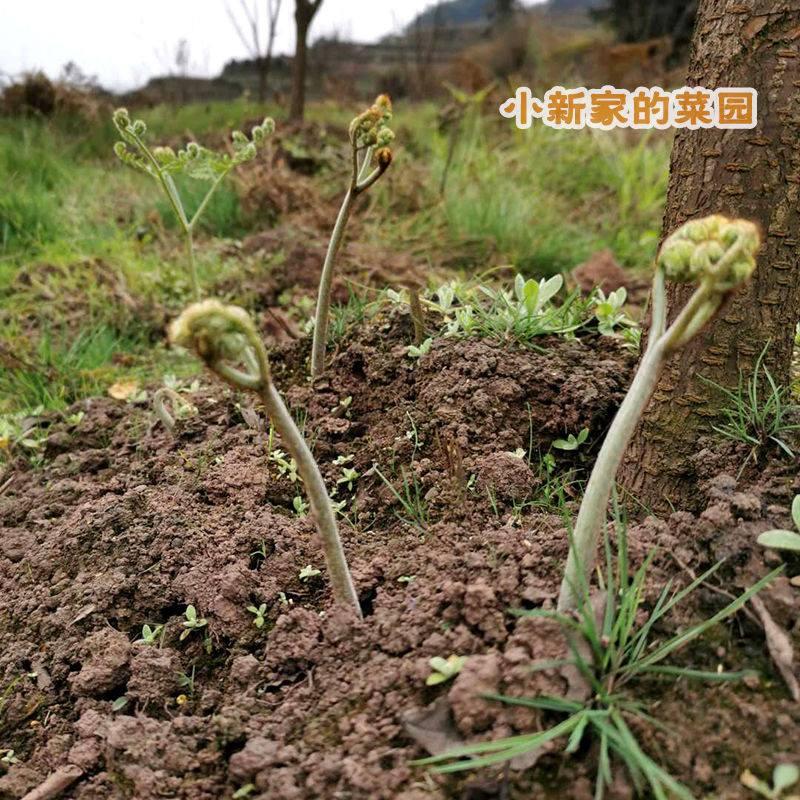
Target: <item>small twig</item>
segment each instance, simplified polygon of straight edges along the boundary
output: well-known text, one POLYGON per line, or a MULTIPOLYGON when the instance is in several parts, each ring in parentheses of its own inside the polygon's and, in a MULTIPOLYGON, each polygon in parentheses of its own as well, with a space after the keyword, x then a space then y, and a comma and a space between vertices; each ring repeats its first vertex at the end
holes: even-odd
POLYGON ((778 670, 795 702, 800 701, 800 684, 795 673, 794 660, 794 653, 791 640, 785 631, 775 622, 761 599, 754 595, 750 601, 761 619, 767 643, 768 650, 771 658, 778 670))
POLYGON ((21 800, 51 800, 59 795, 84 775, 83 770, 76 765, 68 765, 57 769, 52 773, 38 786, 25 795, 21 800))
POLYGON ((297 331, 292 328, 287 322, 287 321, 275 313, 273 309, 268 307, 266 312, 286 333, 291 339, 296 340, 299 338, 297 331))
MULTIPOLYGON (((702 581, 702 585, 717 594, 724 597, 729 600, 734 601, 738 599, 735 595, 707 581, 702 581)), ((674 552, 668 551, 673 560, 688 574, 692 581, 698 580, 695 572, 678 557, 674 552)), ((758 626, 763 628, 762 622, 754 613, 745 606, 741 609, 746 616, 758 626)))

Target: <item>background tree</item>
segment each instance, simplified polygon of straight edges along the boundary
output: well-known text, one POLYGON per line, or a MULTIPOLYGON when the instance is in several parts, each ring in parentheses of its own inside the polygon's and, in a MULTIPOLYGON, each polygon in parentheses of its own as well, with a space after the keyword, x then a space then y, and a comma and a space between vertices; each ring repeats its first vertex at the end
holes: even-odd
POLYGON ((264 102, 266 98, 266 90, 269 73, 272 61, 273 47, 282 0, 266 0, 266 37, 263 49, 261 44, 262 40, 261 23, 258 10, 259 0, 253 0, 252 8, 248 7, 246 0, 240 0, 242 13, 250 32, 249 37, 229 5, 225 9, 239 37, 255 65, 258 75, 258 102, 264 102))
POLYGON ((304 116, 305 98, 305 86, 308 58, 307 42, 308 32, 313 19, 321 5, 322 0, 295 0, 296 46, 293 67, 293 80, 290 110, 290 119, 297 120, 302 120, 304 116))
POLYGON ((174 58, 175 65, 177 69, 177 74, 183 77, 187 77, 189 72, 190 62, 190 47, 187 39, 183 38, 178 41, 176 46, 174 58))
POLYGON ((641 42, 657 38, 668 37, 672 43, 673 53, 679 58, 685 55, 691 37, 693 25, 698 10, 698 0, 629 0, 608 0, 605 5, 592 10, 592 16, 610 25, 621 42, 630 43, 641 42))
MULTIPOLYGON (((755 361, 769 340, 767 363, 774 378, 785 385, 789 381, 796 323, 800 314, 800 262, 797 249, 800 242, 800 151, 797 146, 800 134, 800 46, 797 36, 800 25, 800 9, 794 0, 701 0, 693 39, 687 84, 708 87, 752 87, 758 91, 758 125, 751 130, 679 129, 671 158, 669 191, 662 233, 667 234, 685 220, 717 212, 754 221, 761 225, 763 244, 757 256, 757 269, 751 281, 705 329, 667 365, 646 413, 630 446, 620 475, 625 488, 641 501, 657 508, 697 509, 701 501, 691 458, 697 452, 697 441, 718 419, 726 398, 700 377, 734 389, 741 375, 752 377, 755 361)), ((671 284, 668 294, 669 309, 682 307, 687 289, 671 284)))
POLYGON ((517 0, 494 0, 488 7, 488 15, 490 19, 494 20, 498 27, 504 27, 509 24, 517 7, 517 0))

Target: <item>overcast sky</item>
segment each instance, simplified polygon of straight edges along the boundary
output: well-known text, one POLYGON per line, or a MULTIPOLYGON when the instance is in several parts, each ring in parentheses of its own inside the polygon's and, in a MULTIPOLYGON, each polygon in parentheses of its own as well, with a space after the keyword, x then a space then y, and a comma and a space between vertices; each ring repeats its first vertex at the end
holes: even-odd
MULTIPOLYGON (((151 76, 173 70, 176 45, 184 37, 190 44, 191 73, 206 76, 217 75, 228 59, 248 57, 226 13, 226 4, 239 11, 241 0, 160 0, 140 0, 124 3, 119 0, 0 0, 0 72, 10 75, 39 68, 55 78, 65 63, 72 60, 87 74, 96 75, 104 86, 115 90, 128 89, 142 84, 151 76)), ((405 25, 421 10, 431 4, 431 0, 324 0, 311 29, 311 39, 337 32, 343 37, 361 41, 372 41, 405 25)), ((292 53, 294 48, 293 0, 283 0, 276 41, 276 52, 292 53)), ((263 10, 267 0, 258 0, 263 10)))

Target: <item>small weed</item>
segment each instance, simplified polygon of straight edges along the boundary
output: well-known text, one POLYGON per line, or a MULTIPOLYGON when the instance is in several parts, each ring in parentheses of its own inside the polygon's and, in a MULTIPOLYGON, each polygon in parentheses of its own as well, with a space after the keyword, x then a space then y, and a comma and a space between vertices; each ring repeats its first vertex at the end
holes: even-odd
POLYGON ((773 771, 771 788, 766 782, 759 779, 747 768, 740 777, 740 781, 745 787, 754 791, 768 800, 780 800, 784 798, 788 800, 800 800, 800 795, 787 795, 787 791, 797 784, 800 779, 800 768, 794 764, 788 763, 777 764, 773 771))
MULTIPOLYGON (((153 645, 158 644, 158 648, 162 648, 165 634, 165 624, 157 624, 153 627, 145 623, 142 628, 142 636, 134 643, 144 643, 148 645, 153 645)), ((187 609, 187 619, 188 617, 188 607, 187 609)), ((188 631, 183 632, 188 635, 188 631)))
POLYGON ((315 568, 311 565, 308 565, 301 569, 298 576, 300 580, 305 582, 318 575, 322 573, 320 570, 315 568))
POLYGON ((623 286, 606 296, 601 288, 594 289, 592 300, 592 308, 598 323, 598 329, 601 334, 607 336, 614 336, 617 332, 616 327, 633 327, 637 324, 622 311, 627 298, 627 291, 623 286))
POLYGON ((278 465, 278 471, 281 476, 285 476, 291 483, 296 483, 299 477, 298 470, 298 466, 294 458, 287 458, 287 454, 283 451, 277 448, 271 450, 269 458, 278 465))
POLYGON ((195 666, 193 665, 190 674, 179 672, 177 683, 181 688, 185 688, 189 696, 194 696, 195 688, 195 666))
POLYGON ((576 451, 586 440, 590 429, 584 428, 579 432, 577 437, 572 434, 568 435, 566 440, 562 439, 558 439, 552 442, 552 446, 563 451, 576 451))
POLYGON ((731 403, 723 412, 726 422, 712 428, 725 438, 751 445, 750 458, 756 461, 759 453, 770 441, 776 444, 790 457, 794 458, 794 453, 787 441, 787 434, 800 429, 800 425, 789 422, 788 418, 798 412, 798 406, 791 403, 790 388, 777 385, 768 369, 763 363, 769 344, 768 342, 756 360, 752 376, 745 381, 740 372, 738 389, 732 391, 708 379, 702 379, 725 395, 731 403))
POLYGON ((305 501, 301 495, 296 495, 293 499, 293 507, 296 514, 300 519, 306 516, 309 508, 309 503, 305 501))
POLYGON ((408 346, 407 351, 407 355, 411 358, 418 359, 427 354, 430 350, 433 340, 433 339, 429 337, 422 342, 419 346, 413 344, 408 346))
MULTIPOLYGON (((345 281, 348 291, 348 299, 345 305, 331 307, 328 335, 328 346, 332 347, 342 341, 348 330, 362 322, 367 318, 368 310, 371 304, 366 290, 359 293, 355 284, 347 280, 345 281)), ((313 320, 311 320, 309 328, 313 328, 313 320)))
POLYGON ((436 656, 429 659, 429 665, 433 671, 426 680, 426 686, 433 686, 447 681, 455 677, 460 672, 467 660, 466 656, 458 656, 453 654, 446 659, 436 656))
POLYGON ((188 637, 193 631, 198 630, 207 626, 207 620, 204 618, 198 618, 196 610, 194 606, 190 604, 186 607, 185 615, 186 619, 183 623, 184 630, 181 632, 180 639, 182 641, 188 637))
POLYGON ((251 558, 258 558, 264 561, 269 557, 269 553, 267 549, 267 543, 265 540, 261 540, 258 548, 250 553, 251 558))
POLYGON ((414 763, 434 766, 433 771, 442 773, 477 768, 503 762, 536 750, 551 740, 568 737, 564 752, 574 754, 590 731, 599 743, 595 798, 601 800, 612 781, 611 754, 616 753, 627 767, 639 794, 647 783, 656 800, 666 800, 671 797, 694 800, 693 794, 644 752, 626 720, 659 725, 646 710, 632 686, 637 677, 659 675, 715 681, 739 679, 750 673, 708 672, 661 664, 666 658, 745 605, 748 600, 781 571, 773 571, 712 617, 660 643, 651 640, 654 627, 665 615, 713 574, 720 564, 715 565, 682 590, 674 590, 670 579, 649 615, 642 619, 646 571, 656 551, 652 551, 640 568, 630 577, 624 523, 617 509, 618 553, 615 561, 606 536, 606 571, 600 587, 606 591, 605 610, 599 623, 585 579, 580 587, 577 617, 543 609, 516 612, 517 616, 542 617, 559 621, 564 628, 574 656, 570 659, 534 664, 533 669, 577 668, 587 687, 588 700, 581 701, 545 696, 526 698, 489 694, 488 699, 568 715, 565 719, 540 732, 462 747, 414 763), (581 650, 578 642, 588 645, 588 653, 581 650))
POLYGON ((354 483, 361 474, 354 468, 348 467, 344 467, 342 471, 342 477, 337 480, 338 485, 346 484, 348 490, 352 492, 354 483))
POLYGON ((405 468, 401 468, 401 472, 403 484, 403 494, 398 491, 378 467, 374 465, 375 471, 400 504, 405 512, 406 516, 397 514, 398 519, 405 523, 424 531, 430 523, 428 504, 424 496, 423 489, 412 469, 410 481, 405 468))
POLYGON ((248 606, 247 609, 250 613, 254 614, 253 624, 259 629, 263 628, 265 621, 264 613, 265 614, 267 606, 264 602, 257 607, 253 605, 248 606))
POLYGON ((111 710, 113 713, 117 713, 127 706, 129 700, 126 696, 122 696, 113 701, 111 706, 111 710))

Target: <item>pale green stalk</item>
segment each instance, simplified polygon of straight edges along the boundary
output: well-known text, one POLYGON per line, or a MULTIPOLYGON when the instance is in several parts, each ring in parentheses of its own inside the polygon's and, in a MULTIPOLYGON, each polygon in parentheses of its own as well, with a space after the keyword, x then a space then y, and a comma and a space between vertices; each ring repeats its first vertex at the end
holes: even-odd
POLYGON ((324 370, 325 356, 331 300, 331 289, 335 257, 340 247, 346 226, 351 213, 354 196, 354 187, 352 183, 346 194, 335 224, 329 244, 322 270, 318 291, 312 347, 311 366, 311 372, 312 378, 320 377, 324 370))
POLYGON ((598 542, 606 519, 607 506, 618 468, 630 440, 656 386, 667 356, 688 342, 720 306, 724 295, 718 288, 720 283, 731 279, 728 275, 732 264, 746 255, 747 240, 741 239, 726 250, 723 257, 705 271, 698 287, 674 322, 665 330, 666 310, 665 271, 657 263, 652 290, 652 320, 649 342, 633 381, 610 427, 587 484, 575 525, 557 606, 558 611, 563 613, 577 608, 582 586, 587 586, 595 566, 598 542))
POLYGON ((211 300, 189 306, 171 326, 170 335, 172 341, 183 346, 193 347, 213 371, 237 387, 257 392, 263 403, 275 428, 295 462, 305 487, 317 527, 322 539, 325 558, 336 602, 351 606, 361 616, 360 605, 344 554, 332 505, 321 474, 312 454, 272 381, 267 352, 251 320, 243 310, 211 300), (233 362, 244 362, 245 370, 233 366, 233 362))
MULTIPOLYGON (((148 160, 153 169, 160 184, 184 233, 186 240, 188 258, 193 299, 198 302, 201 295, 193 244, 193 230, 194 224, 199 215, 196 212, 191 222, 188 221, 183 205, 171 176, 163 171, 160 165, 142 139, 131 131, 128 131, 129 135, 135 139, 137 145, 148 160)), ((198 212, 204 207, 220 180, 217 180, 207 194, 198 212)))
POLYGON ((351 214, 355 198, 375 182, 383 170, 377 168, 365 181, 363 176, 372 159, 373 147, 367 147, 360 168, 357 159, 358 151, 353 148, 351 180, 335 223, 323 265, 318 292, 312 348, 311 374, 314 379, 324 372, 325 351, 327 340, 331 300, 331 288, 335 258, 341 246, 345 230, 351 214))
POLYGON ((371 187, 387 169, 392 159, 391 151, 387 146, 394 134, 384 125, 391 116, 391 105, 387 96, 381 95, 376 100, 372 107, 351 122, 350 129, 351 159, 351 173, 349 185, 332 232, 322 269, 317 299, 311 357, 311 379, 319 378, 324 371, 331 301, 331 289, 335 259, 341 246, 345 231, 356 197, 371 187), (377 165, 371 173, 367 174, 377 146, 377 165), (359 156, 362 152, 363 156, 359 165, 359 156))

